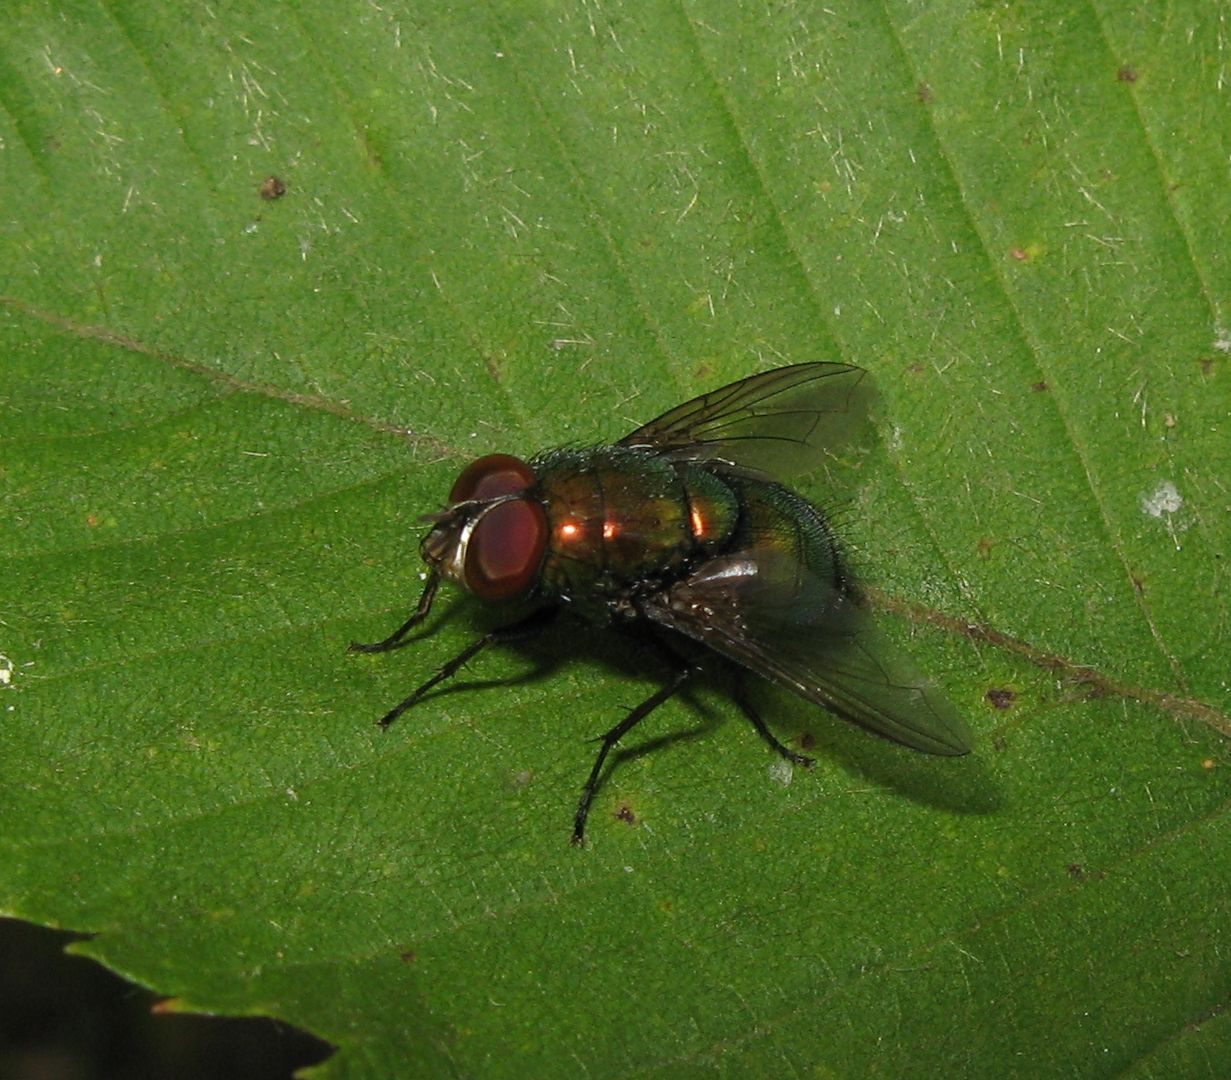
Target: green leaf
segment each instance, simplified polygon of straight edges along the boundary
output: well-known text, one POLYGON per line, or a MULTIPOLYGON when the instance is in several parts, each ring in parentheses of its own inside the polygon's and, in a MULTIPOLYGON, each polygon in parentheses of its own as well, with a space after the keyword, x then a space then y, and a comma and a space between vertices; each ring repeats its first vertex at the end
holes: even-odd
POLYGON ((8 4, 1 36, 0 526, 0 911, 97 935, 79 950, 195 1010, 278 1015, 339 1045, 325 1076, 1226 1075, 1231 1065, 1231 839, 1228 371, 1231 61, 1217 7, 1196 0, 1118 7, 1087 4, 622 4, 375 6, 8 4), (613 439, 676 402, 749 372, 813 358, 860 363, 878 380, 880 448, 862 464, 864 491, 836 517, 899 639, 972 722, 978 749, 960 762, 912 755, 766 689, 767 714, 782 737, 815 740, 818 768, 786 774, 716 686, 662 708, 634 737, 598 795, 584 851, 567 844, 571 815, 599 733, 659 685, 663 674, 634 644, 567 626, 536 644, 489 653, 384 734, 373 721, 499 616, 451 593, 411 648, 375 657, 346 655, 348 641, 381 638, 407 615, 419 590, 419 524, 472 456, 613 439))

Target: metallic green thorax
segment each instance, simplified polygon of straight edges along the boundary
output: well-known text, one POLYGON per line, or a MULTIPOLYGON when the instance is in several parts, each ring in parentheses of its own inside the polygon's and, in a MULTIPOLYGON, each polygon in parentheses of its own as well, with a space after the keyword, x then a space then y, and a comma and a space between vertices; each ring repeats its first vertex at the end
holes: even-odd
POLYGON ((767 555, 775 550, 840 591, 848 584, 835 542, 823 517, 809 502, 777 483, 670 459, 650 451, 618 447, 554 451, 533 462, 539 481, 534 491, 546 508, 550 534, 541 576, 541 591, 547 598, 568 602, 589 619, 604 623, 617 614, 635 614, 626 604, 636 594, 662 588, 686 576, 694 566, 715 555, 747 551, 767 555))
POLYGON ((534 492, 544 503, 551 532, 542 572, 542 591, 547 597, 571 602, 584 616, 606 622, 630 591, 655 587, 675 579, 702 558, 727 549, 740 515, 738 494, 723 479, 696 465, 672 462, 654 452, 620 447, 554 451, 531 462, 539 481, 534 492))

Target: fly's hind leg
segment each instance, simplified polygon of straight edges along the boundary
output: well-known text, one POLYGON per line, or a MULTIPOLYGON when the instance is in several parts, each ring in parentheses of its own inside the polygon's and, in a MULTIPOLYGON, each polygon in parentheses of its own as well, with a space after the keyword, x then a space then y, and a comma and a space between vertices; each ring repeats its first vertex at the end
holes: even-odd
POLYGON ((597 790, 606 758, 613 747, 630 731, 653 711, 677 693, 698 670, 694 665, 684 664, 679 667, 667 684, 635 708, 618 724, 601 737, 602 744, 582 794, 576 813, 572 838, 573 844, 584 845, 585 825, 593 798, 597 790))
POLYGON ((488 646, 506 643, 526 638, 544 629, 559 613, 559 607, 545 607, 538 609, 519 621, 491 631, 478 639, 443 666, 430 678, 405 699, 383 716, 378 722, 382 728, 386 728, 421 699, 427 692, 453 676, 467 663, 488 646))
POLYGON ((762 738, 780 755, 793 763, 810 768, 816 763, 813 758, 794 752, 782 743, 771 731, 747 699, 745 688, 745 677, 743 671, 738 669, 734 672, 736 681, 734 696, 736 702, 762 738))

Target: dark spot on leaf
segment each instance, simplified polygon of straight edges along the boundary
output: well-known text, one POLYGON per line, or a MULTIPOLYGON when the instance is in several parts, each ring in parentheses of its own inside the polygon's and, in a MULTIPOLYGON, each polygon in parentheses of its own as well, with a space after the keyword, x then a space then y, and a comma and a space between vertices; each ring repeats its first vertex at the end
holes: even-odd
POLYGON ((1036 392, 1046 392, 1050 390, 1049 384, 1045 380, 1041 380, 1033 384, 1032 389, 1036 392))
POLYGON ((260 197, 268 201, 272 201, 280 198, 286 193, 287 189, 285 182, 276 176, 270 176, 262 182, 259 188, 260 197))
POLYGON ((994 708, 1001 710, 1005 710, 1011 707, 1015 701, 1016 697, 1016 693, 1012 690, 1005 688, 991 688, 986 693, 986 698, 994 708))
POLYGON ((626 804, 622 804, 614 815, 616 819, 623 821, 631 825, 636 823, 636 817, 632 809, 626 804))
POLYGON ((1140 594, 1144 594, 1144 579, 1135 572, 1131 572, 1130 577, 1133 585, 1136 591, 1140 594))
POLYGON ((815 744, 815 738, 811 732, 803 732, 800 736, 798 741, 801 749, 805 750, 809 750, 813 748, 815 744))
POLYGON ((1071 863, 1068 867, 1068 871, 1071 877, 1078 879, 1083 878, 1085 873, 1083 865, 1077 863, 1071 863))
POLYGON ((922 103, 927 104, 933 100, 933 92, 930 86, 926 83, 918 83, 916 92, 918 100, 922 103))
POLYGON ((400 954, 400 959, 407 964, 413 964, 417 959, 417 953, 413 950, 406 950, 400 954))
POLYGON ((993 749, 999 752, 1006 751, 1008 744, 1003 735, 993 735, 992 742, 993 749))
POLYGON ((1137 81, 1139 75, 1136 69, 1129 65, 1122 65, 1117 72, 1117 77, 1118 81, 1130 83, 1137 81))
POLYGON ((981 537, 977 544, 977 550, 980 557, 985 560, 990 559, 991 553, 994 546, 994 541, 986 537, 981 537))
POLYGON ((1205 357, 1200 360, 1202 374, 1207 375, 1211 374, 1214 368, 1215 362, 1213 358, 1205 357))
POLYGON ((908 365, 906 369, 908 373, 917 375, 922 373, 926 370, 923 364, 916 361, 908 365))

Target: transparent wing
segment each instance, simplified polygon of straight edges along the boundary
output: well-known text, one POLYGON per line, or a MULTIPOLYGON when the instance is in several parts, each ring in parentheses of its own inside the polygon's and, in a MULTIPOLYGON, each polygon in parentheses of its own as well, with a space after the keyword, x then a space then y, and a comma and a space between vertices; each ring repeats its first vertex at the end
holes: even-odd
POLYGON ((643 611, 650 619, 707 645, 719 653, 847 719, 912 748, 932 754, 955 756, 971 751, 971 734, 954 708, 877 629, 849 591, 824 582, 793 558, 773 550, 742 552, 711 559, 689 577, 643 603, 643 611))
POLYGON ((872 384, 862 369, 850 365, 826 363, 807 363, 784 367, 740 380, 679 405, 624 437, 618 446, 648 448, 675 460, 716 461, 781 475, 785 464, 797 463, 800 445, 819 451, 841 445, 866 418, 866 406, 872 384))

